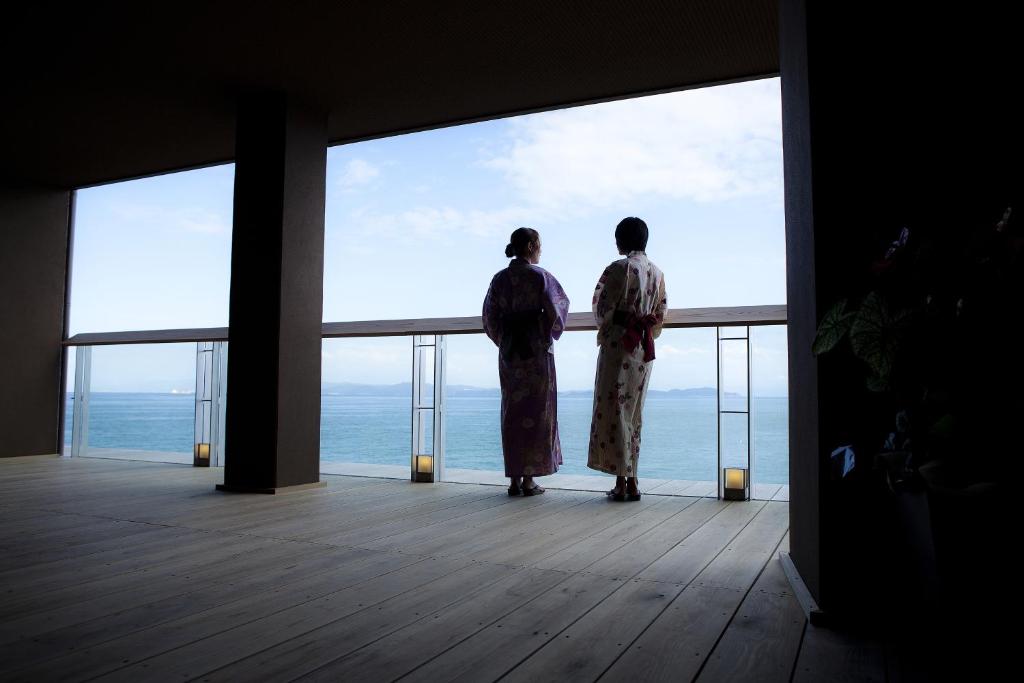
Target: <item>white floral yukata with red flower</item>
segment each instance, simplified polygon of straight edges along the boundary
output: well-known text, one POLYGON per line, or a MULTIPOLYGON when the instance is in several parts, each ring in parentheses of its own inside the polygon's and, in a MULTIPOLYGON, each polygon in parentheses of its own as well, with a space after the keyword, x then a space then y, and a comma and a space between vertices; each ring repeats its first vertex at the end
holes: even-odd
POLYGON ((642 412, 653 366, 654 350, 653 340, 660 335, 667 307, 664 276, 643 251, 632 251, 625 258, 615 261, 605 269, 597 284, 593 299, 593 311, 598 328, 597 339, 599 350, 595 382, 593 413, 587 467, 618 476, 633 477, 637 476, 641 440, 642 412))

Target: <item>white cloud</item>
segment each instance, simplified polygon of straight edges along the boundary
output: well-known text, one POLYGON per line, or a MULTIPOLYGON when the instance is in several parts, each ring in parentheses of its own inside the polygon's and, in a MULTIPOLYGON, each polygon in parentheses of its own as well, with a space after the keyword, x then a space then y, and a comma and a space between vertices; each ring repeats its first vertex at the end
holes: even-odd
POLYGON ((228 234, 231 228, 229 221, 219 213, 199 207, 190 207, 168 208, 160 205, 140 204, 126 204, 118 203, 110 207, 111 212, 124 221, 137 227, 158 228, 205 234, 228 234))
POLYGON ((412 238, 424 240, 434 240, 443 239, 447 236, 470 235, 481 237, 504 235, 509 231, 509 226, 528 223, 528 219, 536 222, 536 214, 531 214, 530 210, 520 207, 508 207, 492 210, 465 210, 449 206, 438 207, 418 206, 404 211, 393 213, 382 213, 358 209, 349 213, 348 227, 360 230, 364 235, 386 236, 397 239, 412 238))
MULTIPOLYGON (((481 149, 480 168, 500 173, 517 198, 507 206, 492 210, 476 210, 453 206, 419 206, 401 212, 352 211, 350 221, 370 233, 435 240, 450 232, 490 237, 507 234, 511 226, 553 222, 580 217, 610 206, 632 204, 644 196, 707 202, 757 195, 781 196, 781 117, 778 79, 771 79, 541 113, 508 120, 508 137, 504 144, 481 149)), ((366 183, 379 175, 377 167, 355 158, 347 163, 338 182, 346 190, 366 183)))
POLYGON ((627 202, 644 194, 699 201, 717 201, 743 196, 777 192, 781 186, 781 118, 778 81, 774 79, 635 99, 526 116, 511 120, 511 142, 504 151, 484 162, 484 167, 501 170, 526 202, 574 213, 592 206, 606 206, 627 202))
POLYGON ((179 211, 173 219, 180 229, 190 232, 209 234, 222 234, 230 232, 230 226, 219 214, 200 209, 179 211))
POLYGON ((338 182, 339 187, 343 190, 351 190, 369 183, 380 175, 380 169, 379 167, 364 160, 356 158, 348 161, 339 177, 338 182))

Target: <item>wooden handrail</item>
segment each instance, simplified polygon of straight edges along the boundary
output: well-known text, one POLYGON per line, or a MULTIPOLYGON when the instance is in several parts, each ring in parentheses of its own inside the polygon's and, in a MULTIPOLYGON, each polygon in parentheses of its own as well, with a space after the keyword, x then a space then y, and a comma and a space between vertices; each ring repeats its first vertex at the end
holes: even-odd
MULTIPOLYGON (((483 333, 480 316, 339 322, 322 323, 322 338, 380 337, 389 336, 473 334, 483 333)), ((666 315, 665 328, 726 327, 747 326, 782 325, 787 324, 787 310, 785 305, 670 309, 666 315)), ((63 341, 64 346, 78 346, 215 341, 228 341, 228 327, 131 331, 77 334, 63 341)), ((568 331, 594 331, 596 327, 593 316, 590 312, 570 313, 567 327, 568 331)))

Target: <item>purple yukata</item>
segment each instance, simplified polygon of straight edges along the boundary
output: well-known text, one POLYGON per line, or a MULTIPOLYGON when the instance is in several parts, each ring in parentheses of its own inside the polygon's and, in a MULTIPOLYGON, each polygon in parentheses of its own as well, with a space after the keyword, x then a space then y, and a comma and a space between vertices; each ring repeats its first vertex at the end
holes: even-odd
POLYGON ((521 258, 514 258, 507 268, 497 273, 492 280, 483 304, 483 330, 499 349, 499 374, 501 390, 501 433, 506 477, 541 476, 555 473, 562 461, 557 422, 556 376, 553 345, 565 329, 569 306, 569 300, 559 282, 547 271, 521 258))

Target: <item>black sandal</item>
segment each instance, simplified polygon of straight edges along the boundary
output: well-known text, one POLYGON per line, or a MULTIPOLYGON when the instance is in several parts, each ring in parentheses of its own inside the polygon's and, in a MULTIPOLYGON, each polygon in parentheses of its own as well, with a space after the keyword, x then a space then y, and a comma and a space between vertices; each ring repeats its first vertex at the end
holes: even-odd
POLYGON ((508 497, 515 497, 519 496, 522 492, 521 488, 516 485, 512 485, 508 487, 508 497))
POLYGON ((612 501, 621 502, 626 500, 626 495, 621 492, 616 492, 614 488, 605 493, 612 501))
POLYGON ((525 496, 530 496, 539 495, 545 493, 545 489, 536 484, 535 484, 530 488, 523 488, 522 493, 525 496))

